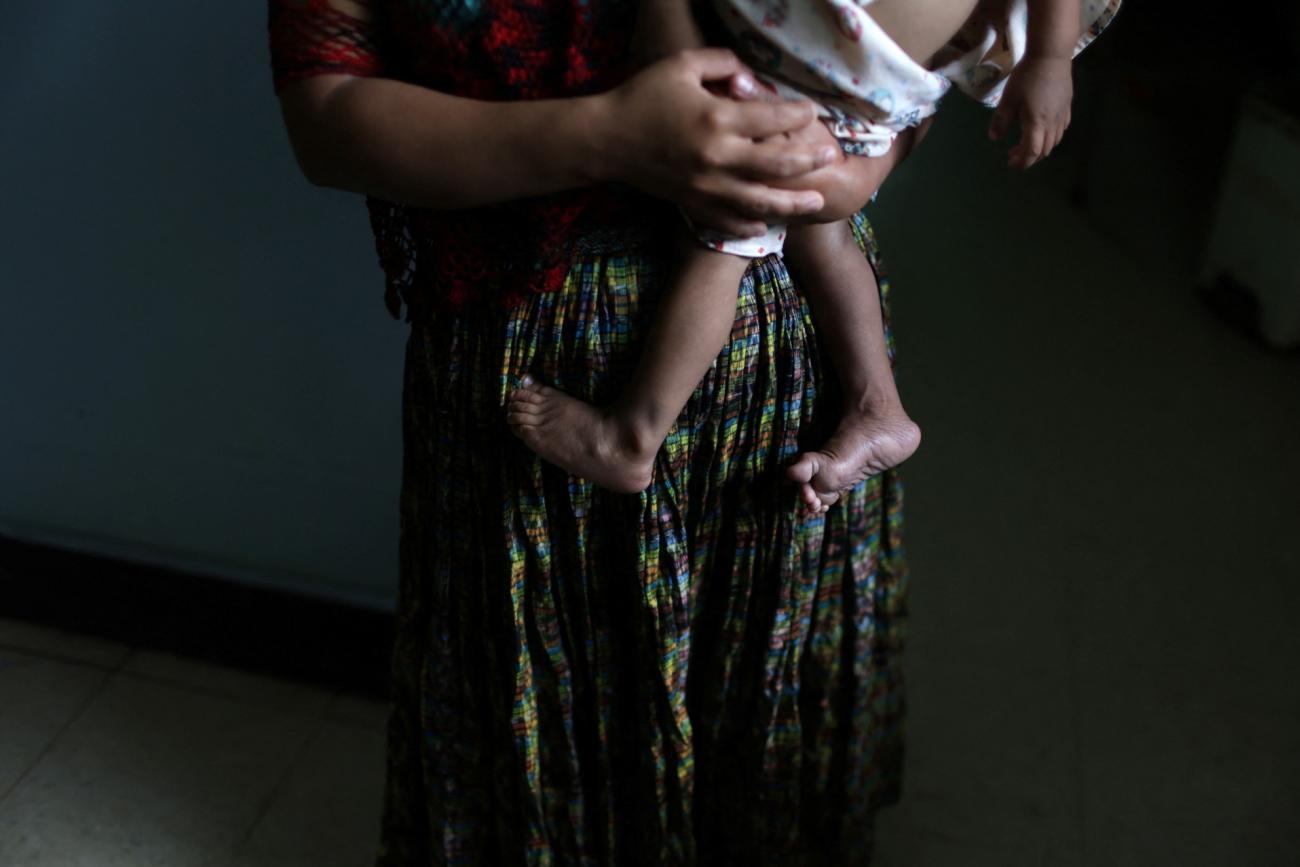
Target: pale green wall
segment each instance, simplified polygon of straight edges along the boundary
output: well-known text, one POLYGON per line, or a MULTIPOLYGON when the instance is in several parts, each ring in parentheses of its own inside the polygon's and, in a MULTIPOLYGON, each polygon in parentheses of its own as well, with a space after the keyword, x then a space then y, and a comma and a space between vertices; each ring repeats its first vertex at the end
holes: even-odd
POLYGON ((7 7, 0 42, 0 278, 0 533, 389 608, 397 579, 401 356, 407 326, 388 317, 362 197, 309 186, 292 160, 270 84, 264 4, 49 3, 21 0, 7 7))

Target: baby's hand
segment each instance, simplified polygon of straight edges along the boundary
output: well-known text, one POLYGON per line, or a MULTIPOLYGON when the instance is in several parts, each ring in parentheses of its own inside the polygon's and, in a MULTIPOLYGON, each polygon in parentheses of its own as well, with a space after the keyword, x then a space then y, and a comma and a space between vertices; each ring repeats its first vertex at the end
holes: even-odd
POLYGON ((1049 154, 1059 143, 1070 122, 1072 93, 1071 61, 1065 58, 1047 57, 1025 57, 1012 71, 989 127, 989 138, 996 140, 1001 138, 1015 118, 1020 119, 1021 139, 1008 153, 1008 166, 1015 168, 1028 168, 1049 154))

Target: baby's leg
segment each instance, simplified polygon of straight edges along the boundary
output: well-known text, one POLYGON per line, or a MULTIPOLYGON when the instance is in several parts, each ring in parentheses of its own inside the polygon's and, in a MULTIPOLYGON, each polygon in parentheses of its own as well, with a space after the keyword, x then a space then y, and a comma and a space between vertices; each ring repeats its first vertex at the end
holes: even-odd
POLYGON ((787 470, 788 477, 801 485, 808 506, 822 513, 839 497, 839 492, 868 477, 900 464, 914 453, 920 442, 920 429, 905 413, 895 386, 886 349, 878 286, 873 270, 857 246, 849 223, 845 221, 790 227, 784 254, 787 264, 808 295, 821 344, 826 347, 840 383, 844 399, 841 419, 835 433, 816 451, 804 452, 787 470))
POLYGON ((511 395, 506 417, 514 433, 541 457, 599 486, 627 493, 641 491, 650 483, 655 455, 690 396, 726 342, 735 320, 738 286, 750 259, 706 249, 692 238, 682 256, 680 271, 661 299, 636 368, 618 400, 608 408, 596 407, 527 378, 511 395))

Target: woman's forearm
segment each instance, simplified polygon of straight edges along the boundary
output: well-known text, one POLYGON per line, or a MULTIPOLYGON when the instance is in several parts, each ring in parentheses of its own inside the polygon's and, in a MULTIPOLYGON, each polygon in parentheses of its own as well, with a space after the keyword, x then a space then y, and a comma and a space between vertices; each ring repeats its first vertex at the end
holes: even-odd
POLYGON ((462 209, 545 194, 593 183, 619 182, 681 206, 718 230, 743 235, 761 233, 768 222, 815 211, 824 205, 820 194, 799 185, 799 180, 838 157, 838 147, 784 138, 813 125, 813 108, 807 101, 738 103, 712 92, 711 85, 749 74, 733 53, 716 48, 681 52, 651 65, 612 89, 593 96, 527 101, 481 101, 463 98, 384 78, 321 74, 287 86, 280 95, 288 132, 301 168, 313 182, 420 207, 462 209))
POLYGON ((293 150, 305 175, 315 184, 348 190, 415 206, 448 209, 490 204, 582 186, 602 179, 603 158, 595 129, 603 119, 599 97, 509 102, 487 102, 454 96, 392 79, 322 75, 293 84, 280 95, 293 150))

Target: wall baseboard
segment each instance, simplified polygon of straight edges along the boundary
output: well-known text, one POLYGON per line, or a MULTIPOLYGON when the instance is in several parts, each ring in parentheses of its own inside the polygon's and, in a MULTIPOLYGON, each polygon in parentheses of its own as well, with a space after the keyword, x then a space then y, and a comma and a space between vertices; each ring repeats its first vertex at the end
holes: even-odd
POLYGON ((388 695, 394 615, 364 607, 198 574, 59 548, 0 535, 0 615, 115 641, 145 649, 165 651, 273 676, 383 699, 388 695))

